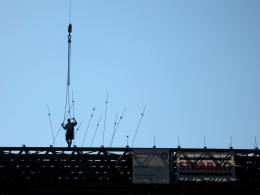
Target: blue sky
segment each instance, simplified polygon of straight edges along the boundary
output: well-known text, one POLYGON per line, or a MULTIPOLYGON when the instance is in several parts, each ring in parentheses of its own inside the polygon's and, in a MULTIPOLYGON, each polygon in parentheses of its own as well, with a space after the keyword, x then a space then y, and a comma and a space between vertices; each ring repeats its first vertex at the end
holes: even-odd
MULTIPOLYGON (((225 148, 229 146, 229 140, 231 135, 234 148, 253 148, 255 135, 260 140, 260 4, 258 0, 147 0, 72 0, 72 10, 71 21, 73 25, 72 46, 71 86, 75 100, 75 116, 79 122, 84 121, 76 135, 75 144, 81 146, 91 111, 95 105, 96 110, 85 141, 84 146, 90 145, 99 116, 103 115, 93 145, 100 146, 102 142, 106 93, 109 94, 105 136, 105 147, 111 140, 116 114, 120 115, 125 108, 125 114, 115 135, 113 146, 125 146, 127 134, 131 145, 144 106, 147 105, 135 142, 134 147, 152 147, 154 135, 157 147, 177 147, 179 135, 181 147, 203 147, 203 137, 206 136, 206 145, 210 147, 225 148)), ((56 134, 63 119, 66 87, 67 61, 67 29, 69 14, 69 0, 22 0, 0 0, 1 43, 0 48, 0 107, 1 129, 0 146, 19 146, 23 144, 30 146, 48 146, 53 142, 48 117, 47 106, 49 104, 54 133, 56 134)), ((66 146, 63 129, 61 130, 55 142, 56 146, 66 146)))

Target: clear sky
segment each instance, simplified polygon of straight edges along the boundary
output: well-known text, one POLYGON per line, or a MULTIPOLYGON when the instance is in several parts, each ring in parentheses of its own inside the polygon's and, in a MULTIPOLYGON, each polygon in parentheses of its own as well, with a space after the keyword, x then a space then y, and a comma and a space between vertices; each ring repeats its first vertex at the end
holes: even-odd
MULTIPOLYGON (((73 89, 75 101, 75 116, 79 123, 84 121, 76 134, 75 144, 81 146, 92 108, 97 107, 83 146, 89 146, 91 142, 99 116, 103 115, 93 145, 100 146, 102 141, 106 95, 108 91, 108 102, 105 137, 105 147, 110 143, 116 114, 120 115, 126 109, 115 136, 113 146, 126 146, 126 135, 129 135, 129 145, 131 145, 143 108, 147 105, 134 145, 136 147, 152 147, 154 135, 157 147, 177 147, 179 138, 181 147, 203 147, 204 135, 208 147, 227 148, 231 135, 234 148, 253 148, 255 136, 260 145, 260 9, 260 0, 113 0, 72 0, 71 21, 73 25, 72 47, 71 89, 73 89)), ((54 134, 58 131, 63 118, 66 88, 67 60, 67 28, 69 17, 69 0, 0 0, 0 33, 1 37, 0 52, 0 115, 1 127, 0 146, 49 146, 52 142, 52 135, 49 122, 47 107, 49 104, 54 134)), ((55 142, 56 146, 66 146, 63 129, 61 130, 55 142)))

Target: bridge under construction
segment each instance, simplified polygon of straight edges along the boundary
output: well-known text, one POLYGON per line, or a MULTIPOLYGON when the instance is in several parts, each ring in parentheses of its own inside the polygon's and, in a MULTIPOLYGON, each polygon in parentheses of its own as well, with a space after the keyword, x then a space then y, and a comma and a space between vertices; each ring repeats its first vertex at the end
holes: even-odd
POLYGON ((43 194, 53 192, 58 193, 81 194, 85 193, 92 194, 180 194, 208 193, 227 192, 233 193, 238 192, 250 192, 258 195, 260 191, 260 151, 257 149, 235 149, 183 148, 131 148, 127 146, 123 148, 101 147, 40 147, 0 147, 0 182, 2 194, 16 193, 16 192, 29 194, 38 193, 43 194))

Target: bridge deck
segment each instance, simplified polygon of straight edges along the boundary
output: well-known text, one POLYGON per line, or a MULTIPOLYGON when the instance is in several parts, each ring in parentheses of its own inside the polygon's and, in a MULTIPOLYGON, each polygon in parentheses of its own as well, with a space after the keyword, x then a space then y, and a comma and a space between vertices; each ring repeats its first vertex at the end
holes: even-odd
MULTIPOLYGON (((164 194, 171 193, 188 194, 192 192, 207 192, 226 191, 224 192, 247 191, 260 192, 260 151, 256 149, 215 149, 193 148, 169 148, 169 151, 173 154, 177 152, 203 152, 207 151, 216 152, 228 152, 232 151, 235 159, 236 167, 235 166, 237 180, 234 182, 216 183, 210 182, 202 182, 198 183, 192 182, 172 182, 166 185, 158 184, 133 184, 133 179, 132 156, 133 148, 126 147, 122 148, 91 147, 74 147, 70 148, 64 147, 0 147, 0 184, 3 192, 23 191, 27 192, 60 192, 81 193, 88 192, 94 194, 159 194, 163 192, 164 194)), ((171 159, 171 170, 172 174, 176 174, 176 156, 172 154, 171 159)))

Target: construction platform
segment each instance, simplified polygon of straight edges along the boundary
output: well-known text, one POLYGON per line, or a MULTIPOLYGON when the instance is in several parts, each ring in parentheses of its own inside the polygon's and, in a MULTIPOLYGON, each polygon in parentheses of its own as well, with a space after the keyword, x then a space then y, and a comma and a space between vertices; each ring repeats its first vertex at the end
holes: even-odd
POLYGON ((19 193, 34 194, 60 193, 65 194, 147 194, 192 194, 196 193, 205 194, 211 193, 215 194, 225 192, 233 194, 238 192, 256 194, 260 194, 260 151, 257 149, 235 149, 231 148, 227 149, 191 148, 138 148, 122 147, 118 148, 102 147, 41 147, 23 147, 0 147, 0 184, 1 194, 19 193), (146 170, 155 170, 156 173, 150 174, 146 170))

